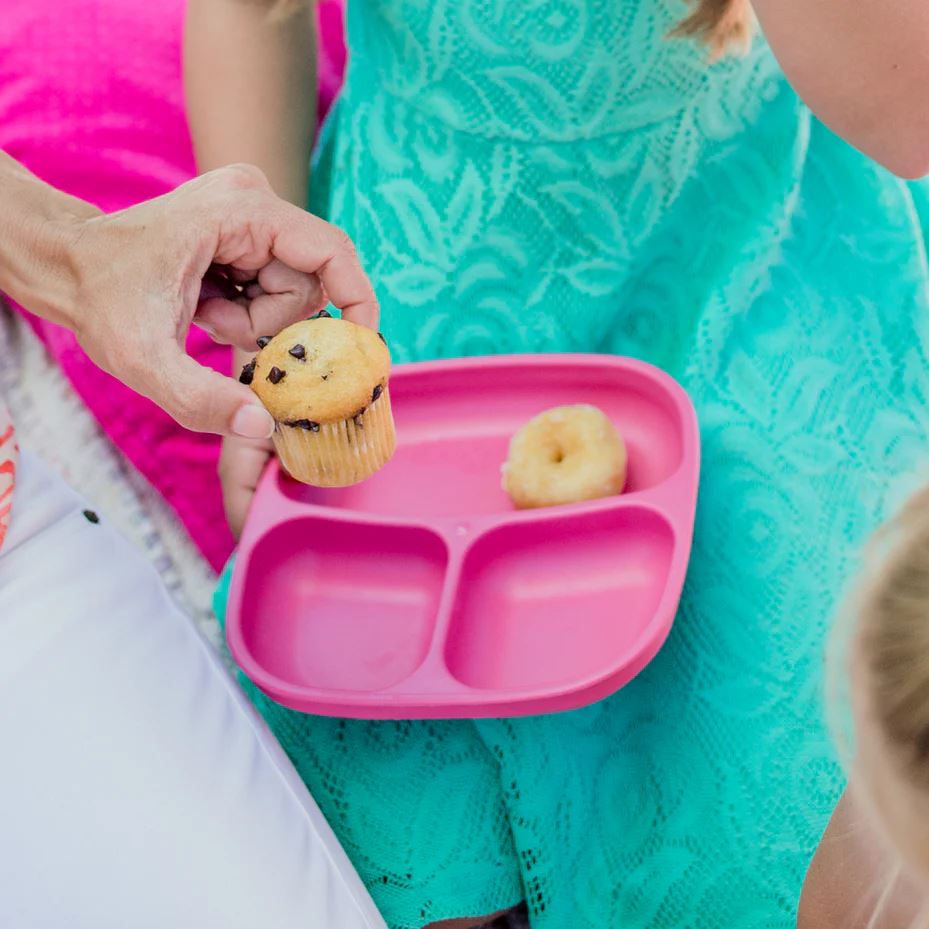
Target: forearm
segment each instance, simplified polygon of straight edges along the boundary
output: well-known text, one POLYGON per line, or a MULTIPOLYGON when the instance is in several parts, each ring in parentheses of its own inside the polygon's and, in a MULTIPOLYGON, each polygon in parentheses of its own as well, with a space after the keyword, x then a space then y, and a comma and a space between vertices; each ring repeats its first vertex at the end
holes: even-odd
POLYGON ((81 221, 99 215, 99 210, 83 201, 60 192, 41 181, 4 152, 0 153, 0 290, 36 314, 63 325, 71 325, 70 310, 74 303, 71 291, 77 283, 76 269, 72 265, 72 245, 81 221))
POLYGON ((924 0, 794 0, 752 0, 765 34, 790 82, 818 117, 852 144, 900 175, 914 177, 929 172, 929 48, 929 4, 924 0))
POLYGON ((307 0, 285 15, 271 16, 272 0, 189 0, 185 39, 184 62, 187 111, 200 172, 233 163, 250 163, 262 169, 279 196, 302 207, 306 205, 309 156, 315 128, 316 73, 315 22, 312 0, 307 0))

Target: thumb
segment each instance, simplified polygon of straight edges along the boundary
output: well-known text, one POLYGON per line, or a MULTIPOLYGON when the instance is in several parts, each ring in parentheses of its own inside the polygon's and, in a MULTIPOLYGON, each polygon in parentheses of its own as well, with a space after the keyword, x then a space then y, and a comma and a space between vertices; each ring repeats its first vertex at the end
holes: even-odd
POLYGON ((265 439, 271 436, 274 426, 273 419, 250 389, 233 380, 199 364, 173 342, 156 368, 163 373, 159 381, 160 391, 150 397, 181 425, 193 431, 239 436, 254 439, 265 439))

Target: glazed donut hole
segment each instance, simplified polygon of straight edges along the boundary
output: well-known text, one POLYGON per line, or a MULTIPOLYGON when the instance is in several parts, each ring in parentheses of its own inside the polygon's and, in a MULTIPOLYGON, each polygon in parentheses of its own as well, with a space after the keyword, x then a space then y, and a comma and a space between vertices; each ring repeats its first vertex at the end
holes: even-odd
POLYGON ((517 510, 570 504, 616 495, 624 490, 627 471, 627 453, 624 441, 612 421, 599 408, 589 405, 560 406, 539 414, 518 431, 511 440, 508 458, 503 467, 503 486, 517 510))

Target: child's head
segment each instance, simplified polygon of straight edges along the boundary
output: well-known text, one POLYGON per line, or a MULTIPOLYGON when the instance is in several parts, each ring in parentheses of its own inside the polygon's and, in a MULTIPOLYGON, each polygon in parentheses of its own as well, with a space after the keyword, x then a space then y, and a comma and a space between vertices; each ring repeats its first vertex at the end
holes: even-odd
POLYGON ((696 0, 695 10, 674 30, 674 35, 698 37, 710 48, 711 56, 715 59, 731 49, 743 49, 747 47, 751 39, 754 26, 754 17, 749 0, 696 0))
POLYGON ((853 709, 856 726, 857 756, 855 767, 861 784, 888 836, 907 864, 929 880, 929 488, 913 497, 880 534, 870 574, 852 605, 858 620, 850 652, 853 709))

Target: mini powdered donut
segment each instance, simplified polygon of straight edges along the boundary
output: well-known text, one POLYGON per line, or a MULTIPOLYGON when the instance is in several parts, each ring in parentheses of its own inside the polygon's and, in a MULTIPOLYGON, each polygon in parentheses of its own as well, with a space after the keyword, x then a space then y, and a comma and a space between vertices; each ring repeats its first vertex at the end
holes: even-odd
POLYGON ((517 508, 524 509, 574 503, 619 494, 625 486, 627 458, 625 445, 613 422, 601 411, 590 404, 559 407, 540 414, 523 427, 512 439, 507 462, 503 465, 503 487, 517 508))

